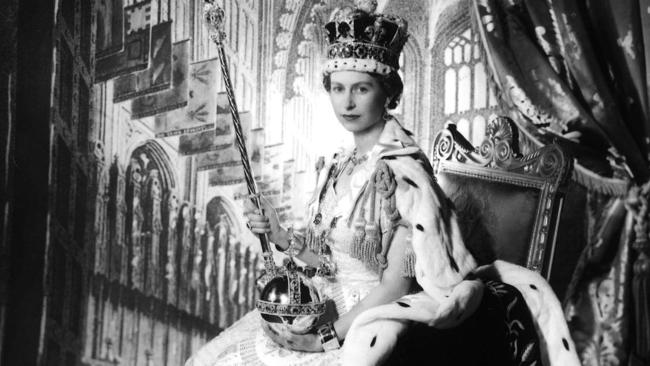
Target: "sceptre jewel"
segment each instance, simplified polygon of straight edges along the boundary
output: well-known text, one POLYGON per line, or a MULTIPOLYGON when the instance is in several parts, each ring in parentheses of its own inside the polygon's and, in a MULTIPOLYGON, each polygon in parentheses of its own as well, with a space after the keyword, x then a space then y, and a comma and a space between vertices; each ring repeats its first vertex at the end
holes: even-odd
POLYGON ((205 1, 204 8, 204 17, 205 21, 209 27, 209 35, 212 41, 216 43, 217 45, 221 45, 227 36, 223 30, 224 17, 224 13, 223 9, 211 1, 205 1))

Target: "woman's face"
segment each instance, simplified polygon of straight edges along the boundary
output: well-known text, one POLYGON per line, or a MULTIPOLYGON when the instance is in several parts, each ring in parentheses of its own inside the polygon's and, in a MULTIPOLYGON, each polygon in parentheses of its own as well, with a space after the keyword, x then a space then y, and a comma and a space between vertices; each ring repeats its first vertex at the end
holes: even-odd
POLYGON ((352 71, 340 71, 334 72, 330 75, 331 86, 329 94, 332 105, 338 119, 345 129, 353 133, 366 131, 381 121, 387 99, 387 96, 377 79, 369 74, 364 72, 352 71))

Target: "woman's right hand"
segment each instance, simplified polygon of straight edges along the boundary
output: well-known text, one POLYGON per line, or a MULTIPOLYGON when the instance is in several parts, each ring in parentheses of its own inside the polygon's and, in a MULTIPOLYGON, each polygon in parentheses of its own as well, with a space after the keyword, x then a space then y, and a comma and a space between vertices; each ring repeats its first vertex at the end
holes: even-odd
POLYGON ((244 201, 244 213, 248 221, 247 226, 251 232, 257 235, 260 234, 267 234, 270 241, 282 247, 287 246, 283 239, 283 235, 284 229, 282 229, 279 223, 278 214, 268 201, 262 196, 260 196, 261 210, 257 208, 251 198, 244 201))

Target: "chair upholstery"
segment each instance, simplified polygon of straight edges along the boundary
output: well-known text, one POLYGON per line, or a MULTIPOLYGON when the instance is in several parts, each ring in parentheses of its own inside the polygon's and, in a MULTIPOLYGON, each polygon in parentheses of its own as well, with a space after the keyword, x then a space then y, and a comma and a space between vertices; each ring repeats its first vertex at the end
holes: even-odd
POLYGON ((520 154, 518 146, 518 131, 516 125, 506 117, 496 117, 488 123, 484 140, 478 147, 474 147, 458 132, 453 124, 448 124, 436 137, 434 144, 434 169, 438 183, 455 205, 467 247, 481 265, 500 259, 524 266, 540 273, 548 279, 551 271, 560 214, 572 167, 572 159, 559 145, 551 144, 525 155, 520 154))

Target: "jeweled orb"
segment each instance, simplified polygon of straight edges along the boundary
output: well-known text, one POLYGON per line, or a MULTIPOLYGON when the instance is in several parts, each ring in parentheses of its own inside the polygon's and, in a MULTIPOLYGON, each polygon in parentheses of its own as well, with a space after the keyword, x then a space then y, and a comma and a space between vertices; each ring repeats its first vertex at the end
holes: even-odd
POLYGON ((287 270, 278 274, 267 283, 262 290, 256 305, 261 314, 262 320, 269 323, 282 324, 295 333, 304 333, 311 330, 319 318, 325 311, 325 304, 311 280, 301 273, 293 270, 287 270))

